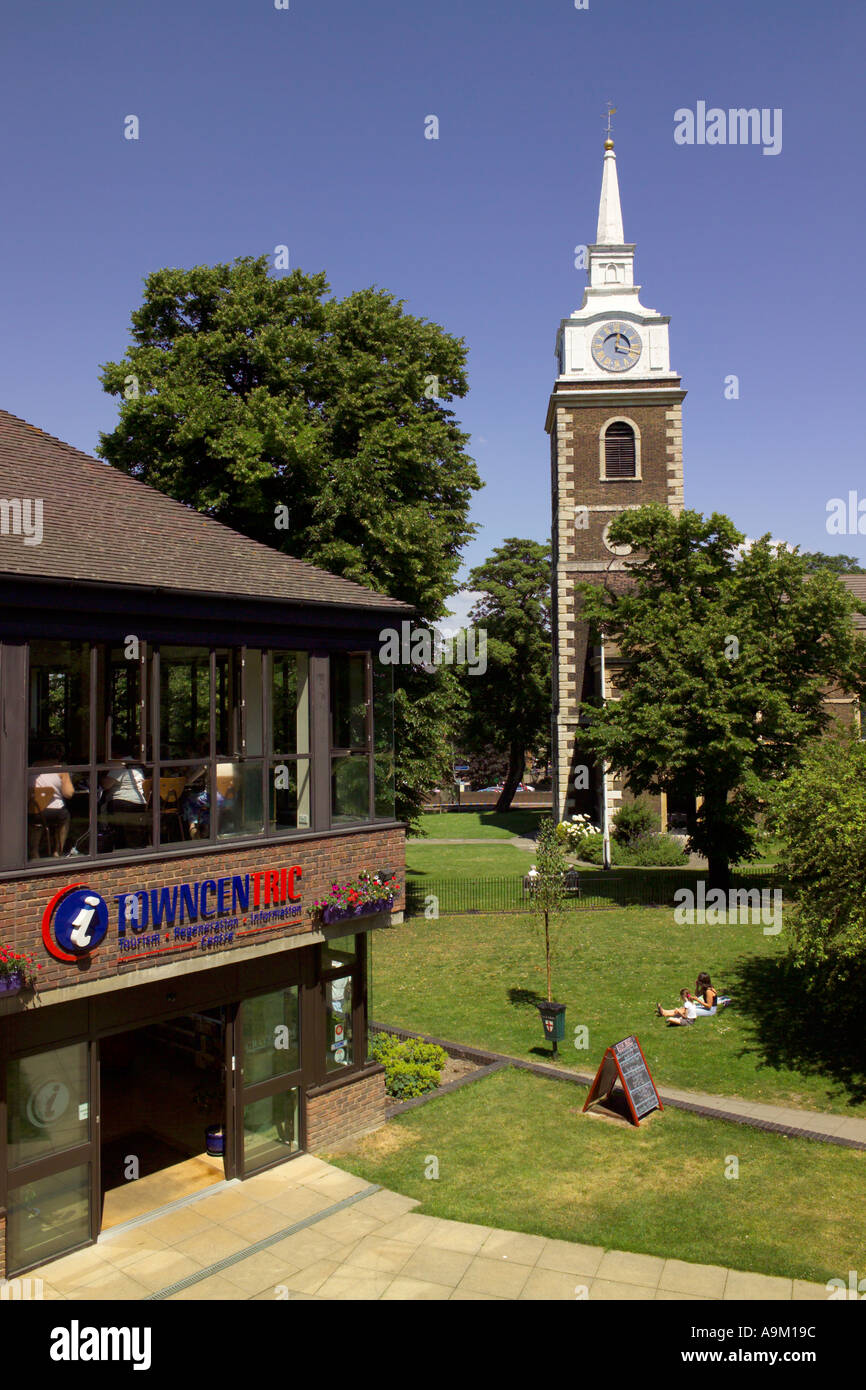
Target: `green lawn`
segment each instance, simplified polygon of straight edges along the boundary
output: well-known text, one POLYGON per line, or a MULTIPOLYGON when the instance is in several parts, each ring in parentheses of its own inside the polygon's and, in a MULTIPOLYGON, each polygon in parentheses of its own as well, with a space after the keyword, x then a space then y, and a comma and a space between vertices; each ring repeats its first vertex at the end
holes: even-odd
MULTIPOLYGON (((628 909, 573 911, 561 931, 553 976, 553 997, 567 1004, 567 1039, 560 1049, 563 1065, 593 1073, 608 1045, 637 1032, 657 1083, 800 1108, 866 1115, 866 1070, 862 1026, 866 1003, 852 991, 830 1012, 806 998, 785 959, 785 934, 765 936, 760 925, 702 926, 676 925, 672 909, 628 909), (736 996, 734 1007, 688 1028, 671 1028, 653 1014, 656 1000, 673 1008, 681 986, 693 988, 698 971, 708 969, 717 987, 736 996), (574 1045, 576 1025, 587 1026, 589 1047, 578 1051, 574 1045)), ((373 1016, 378 1021, 532 1060, 551 1056, 533 1001, 545 993, 543 940, 533 932, 531 915, 506 913, 496 916, 464 916, 429 920, 418 918, 373 936, 373 1016)))
POLYGON ((506 839, 491 845, 480 840, 454 845, 435 845, 416 840, 406 840, 406 857, 407 873, 410 878, 420 878, 424 876, 455 878, 482 878, 507 875, 524 875, 535 861, 535 853, 517 849, 506 839))
POLYGON ((420 816, 420 826, 424 835, 437 838, 480 839, 507 839, 514 835, 533 835, 537 829, 539 821, 547 812, 518 808, 499 815, 494 810, 430 813, 420 816))
POLYGON ((634 1130, 581 1114, 582 1090, 510 1070, 470 1085, 402 1115, 329 1160, 348 1171, 420 1200, 420 1213, 630 1251, 823 1282, 863 1267, 866 1220, 866 1153, 784 1137, 667 1109, 634 1130), (431 1154, 439 1161, 439 1180, 424 1179, 431 1154), (731 1155, 739 1159, 739 1177, 724 1177, 731 1155))

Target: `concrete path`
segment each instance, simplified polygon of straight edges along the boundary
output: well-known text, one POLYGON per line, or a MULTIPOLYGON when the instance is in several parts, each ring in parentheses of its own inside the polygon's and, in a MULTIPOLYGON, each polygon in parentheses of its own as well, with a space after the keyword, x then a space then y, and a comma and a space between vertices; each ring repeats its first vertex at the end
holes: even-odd
POLYGON ((73 1301, 226 1300, 533 1300, 537 1301, 614 1300, 827 1300, 826 1285, 618 1251, 417 1214, 418 1201, 375 1186, 307 1154, 243 1183, 237 1181, 102 1236, 97 1245, 44 1265, 26 1277, 42 1279, 44 1299, 73 1301))

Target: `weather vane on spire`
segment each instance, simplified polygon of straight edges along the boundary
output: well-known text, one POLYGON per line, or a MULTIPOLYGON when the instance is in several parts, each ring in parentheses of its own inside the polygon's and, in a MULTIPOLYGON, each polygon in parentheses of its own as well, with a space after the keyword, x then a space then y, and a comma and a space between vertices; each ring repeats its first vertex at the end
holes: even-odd
POLYGON ((606 115, 607 122, 606 131, 606 137, 608 142, 613 143, 612 136, 611 119, 612 115, 616 113, 616 108, 612 106, 610 102, 607 102, 608 108, 606 115))

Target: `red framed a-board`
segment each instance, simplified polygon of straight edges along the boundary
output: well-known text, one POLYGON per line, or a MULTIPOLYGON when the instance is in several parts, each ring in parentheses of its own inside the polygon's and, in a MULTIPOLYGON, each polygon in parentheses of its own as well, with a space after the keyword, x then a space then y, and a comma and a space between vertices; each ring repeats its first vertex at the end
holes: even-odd
POLYGON ((595 1077, 583 1108, 584 1113, 594 1104, 606 1101, 619 1081, 627 1102, 633 1123, 639 1125, 640 1119, 655 1110, 663 1110, 663 1105, 656 1089, 638 1039, 633 1035, 607 1048, 595 1077))

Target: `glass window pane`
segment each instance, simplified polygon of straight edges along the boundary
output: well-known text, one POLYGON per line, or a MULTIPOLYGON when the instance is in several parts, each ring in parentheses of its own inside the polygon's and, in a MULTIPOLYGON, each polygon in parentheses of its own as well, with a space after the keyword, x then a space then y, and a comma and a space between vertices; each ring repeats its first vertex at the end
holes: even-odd
POLYGON ((8 1198, 7 1231, 7 1251, 9 1267, 12 1272, 40 1263, 88 1241, 90 1237, 90 1169, 87 1163, 34 1182, 10 1187, 8 1198))
POLYGON ((10 1168, 63 1151, 88 1141, 90 1136, 90 1093, 87 1043, 81 1042, 57 1049, 10 1060, 7 1066, 8 1092, 8 1164, 10 1168))
POLYGON ((285 1157, 299 1148, 299 1090, 292 1089, 244 1106, 243 1120, 244 1164, 245 1174, 285 1157))
POLYGON ((161 758, 180 759, 198 756, 207 757, 210 751, 210 658, 208 649, 203 647, 162 647, 160 653, 160 694, 161 758))
POLYGON ((357 960, 357 939, 355 935, 329 938, 322 947, 322 963, 321 967, 323 972, 345 965, 352 965, 357 960))
POLYGON ((332 759, 332 820, 334 824, 369 820, 369 760, 366 756, 354 754, 332 759))
POLYGON ((188 840, 210 839, 210 761, 200 759, 186 763, 162 763, 159 792, 160 798, 160 844, 181 843, 188 840))
POLYGON ((259 649, 247 648, 245 656, 244 675, 245 752, 248 757, 261 756, 265 753, 262 716, 263 652, 259 649))
POLYGON ((241 654, 239 650, 218 649, 215 653, 215 723, 216 753, 229 756, 236 754, 240 748, 241 654))
POLYGON ((331 1072, 353 1064, 352 1006, 352 976, 348 974, 324 983, 326 1015, 326 1071, 331 1072))
POLYGON ((29 647, 29 761, 31 766, 88 763, 90 758, 90 644, 56 641, 32 641, 29 647))
POLYGON ((89 780, 87 772, 70 772, 64 767, 49 768, 46 764, 37 764, 28 773, 27 813, 28 829, 28 855, 31 860, 88 853, 90 802, 89 780))
POLYGON ((374 799, 376 819, 395 819, 395 763, 393 753, 379 753, 374 756, 374 799))
POLYGON ((393 753, 394 740, 393 721, 393 667, 374 660, 372 664, 373 690, 374 746, 377 753, 389 754, 393 753))
POLYGON ((275 830, 292 830, 309 828, 311 824, 311 810, 310 806, 311 786, 309 759, 300 759, 296 761, 273 761, 270 766, 270 829, 275 830))
POLYGON ((133 758, 118 758, 97 771, 98 792, 97 829, 97 850, 98 854, 123 852, 151 846, 153 842, 152 815, 153 781, 153 768, 142 764, 133 758))
POLYGON ((366 656, 335 654, 330 658, 331 687, 332 748, 366 748, 367 741, 366 720, 366 656))
POLYGON ((393 707, 393 668, 374 660, 372 664, 374 715, 374 818, 379 819, 393 819, 395 814, 395 777, 393 707))
POLYGON ((97 723, 97 756, 102 761, 110 761, 117 757, 139 756, 141 749, 142 662, 138 655, 127 657, 127 648, 120 646, 98 647, 99 665, 97 723))
POLYGON ((264 827, 262 777, 264 764, 259 760, 232 762, 217 762, 216 767, 217 805, 217 833, 220 838, 250 834, 261 833, 264 827))
POLYGON ((300 1065, 300 1052, 298 1014, 298 987, 291 987, 245 1000, 242 1005, 243 1045, 243 1085, 248 1086, 297 1070, 300 1065))
POLYGON ((272 751, 276 754, 309 753, 309 656, 305 653, 273 651, 271 655, 271 692, 272 751))

